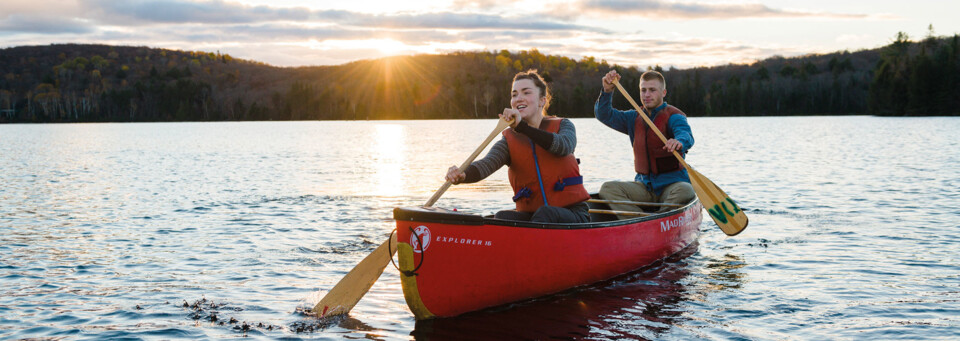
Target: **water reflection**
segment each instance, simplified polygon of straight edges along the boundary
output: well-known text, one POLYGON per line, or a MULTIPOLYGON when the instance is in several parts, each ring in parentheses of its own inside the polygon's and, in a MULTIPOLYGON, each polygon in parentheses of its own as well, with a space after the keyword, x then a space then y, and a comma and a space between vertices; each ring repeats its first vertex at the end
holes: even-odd
POLYGON ((604 338, 655 339, 687 320, 682 307, 691 295, 686 279, 692 272, 686 258, 697 252, 698 244, 694 244, 661 263, 611 280, 547 297, 450 318, 418 321, 412 334, 417 340, 440 339, 457 339, 467 335, 480 339, 511 339, 588 338, 597 337, 604 338))
POLYGON ((722 290, 739 289, 743 282, 744 273, 740 270, 747 265, 740 255, 726 254, 720 259, 709 259, 705 265, 705 270, 710 287, 718 291, 722 290))
MULTIPOLYGON (((198 324, 178 302, 206 297, 231 304, 230 317, 284 328, 249 332, 252 338, 351 338, 396 339, 437 337, 441 339, 495 338, 695 339, 957 339, 960 321, 957 309, 958 236, 956 207, 960 207, 960 155, 956 136, 960 123, 957 118, 775 117, 769 118, 690 118, 699 142, 688 161, 751 210, 751 227, 741 236, 729 239, 707 221, 695 254, 616 279, 559 295, 453 319, 415 324, 402 296, 397 271, 388 269, 345 321, 303 335, 288 327, 302 316, 289 314, 310 293, 329 289, 388 235, 393 207, 421 204, 440 187, 445 168, 463 161, 493 127, 494 120, 448 121, 262 122, 47 125, 0 125, 0 282, 0 339, 83 337, 92 338, 228 339, 242 335, 229 326, 198 324), (811 141, 840 148, 824 154, 811 141), (823 126, 850 134, 820 134, 823 126), (731 160, 730 150, 742 152, 731 160)), ((595 191, 603 181, 631 179, 634 172, 627 138, 592 119, 575 119, 579 137, 577 151, 587 188, 595 191)), ((436 206, 486 214, 511 205, 505 169, 479 183, 450 188, 436 206)))

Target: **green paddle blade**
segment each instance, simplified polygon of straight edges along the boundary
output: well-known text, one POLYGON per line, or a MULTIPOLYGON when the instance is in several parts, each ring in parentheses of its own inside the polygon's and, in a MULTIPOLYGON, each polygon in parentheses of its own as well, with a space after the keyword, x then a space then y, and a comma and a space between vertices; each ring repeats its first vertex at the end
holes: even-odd
MULTIPOLYGON (((674 151, 673 154, 688 171, 692 186, 704 207, 708 210, 712 218, 725 234, 732 236, 741 232, 748 225, 748 220, 745 214, 733 200, 711 181, 688 165, 678 152, 674 151)), ((666 145, 668 140, 659 130, 653 122, 643 112, 639 106, 617 80, 614 84, 628 101, 637 111, 639 116, 666 145)))
POLYGON ((723 232, 729 236, 733 236, 738 234, 746 228, 748 224, 748 218, 734 200, 733 200, 710 180, 698 172, 688 165, 687 168, 692 185, 698 197, 703 205, 707 210, 714 222, 720 227, 723 232))

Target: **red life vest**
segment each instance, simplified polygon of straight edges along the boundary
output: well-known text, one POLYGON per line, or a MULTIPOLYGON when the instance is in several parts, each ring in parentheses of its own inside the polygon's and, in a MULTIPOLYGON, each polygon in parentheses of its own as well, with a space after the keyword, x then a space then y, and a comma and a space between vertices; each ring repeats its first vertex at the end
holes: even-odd
MULTIPOLYGON (((510 155, 510 165, 508 169, 508 177, 515 194, 514 199, 517 211, 532 213, 545 204, 541 191, 541 178, 543 189, 546 193, 546 200, 548 205, 558 207, 566 207, 589 199, 589 194, 583 186, 577 159, 572 153, 565 156, 557 156, 538 145, 534 144, 530 138, 511 129, 507 129, 502 133, 508 144, 510 155)), ((561 118, 553 117, 544 117, 541 126, 546 132, 558 133, 560 126, 561 118)))
MULTIPOLYGON (((672 153, 664 150, 665 143, 650 128, 640 116, 635 118, 633 146, 635 165, 635 170, 638 174, 651 175, 670 172, 679 170, 683 168, 679 161, 674 157, 672 153)), ((658 113, 653 121, 654 125, 662 132, 668 140, 674 137, 672 131, 668 129, 668 122, 671 116, 676 114, 685 115, 682 111, 672 105, 668 105, 658 113)), ((644 115, 642 112, 637 115, 644 115)))

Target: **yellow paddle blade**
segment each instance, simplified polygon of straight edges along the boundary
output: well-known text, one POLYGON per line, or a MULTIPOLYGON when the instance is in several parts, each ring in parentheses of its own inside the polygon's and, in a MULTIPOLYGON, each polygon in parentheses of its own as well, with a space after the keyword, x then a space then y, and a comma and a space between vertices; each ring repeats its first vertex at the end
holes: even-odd
POLYGON ((707 210, 713 220, 725 234, 732 236, 737 235, 747 227, 748 223, 748 219, 746 215, 734 201, 710 180, 687 165, 687 169, 693 188, 702 204, 707 210))
POLYGON ((384 269, 389 263, 392 256, 397 250, 397 237, 394 233, 390 240, 384 242, 360 262, 324 296, 314 308, 314 311, 320 318, 348 313, 372 286, 382 273, 384 269), (388 243, 392 243, 393 249, 389 250, 388 243))
MULTIPOLYGON (((360 262, 324 296, 314 308, 314 312, 320 317, 339 315, 348 313, 369 290, 383 272, 396 250, 397 242, 396 235, 393 235, 390 240, 386 241, 360 262), (388 250, 391 239, 394 250, 388 250)), ((459 169, 465 169, 501 131, 507 128, 513 122, 499 119, 496 127, 483 142, 468 158, 459 169)), ((451 182, 446 182, 427 202, 424 207, 431 207, 450 186, 451 182)))

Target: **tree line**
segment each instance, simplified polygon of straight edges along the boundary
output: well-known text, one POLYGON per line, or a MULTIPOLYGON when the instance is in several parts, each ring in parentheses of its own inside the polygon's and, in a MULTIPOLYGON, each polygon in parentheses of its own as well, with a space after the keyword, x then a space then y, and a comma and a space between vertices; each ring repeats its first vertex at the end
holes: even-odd
MULTIPOLYGON (((510 82, 515 72, 537 68, 550 85, 554 96, 549 113, 567 117, 591 117, 603 73, 616 68, 633 97, 638 98, 639 76, 645 69, 615 65, 588 56, 577 60, 561 56, 545 55, 536 50, 461 52, 439 55, 404 56, 358 61, 336 66, 282 68, 234 58, 226 54, 159 49, 144 47, 64 44, 0 49, 0 122, 102 122, 264 120, 346 120, 479 118, 492 117, 509 105, 510 82)), ((646 67, 664 72, 668 90, 666 100, 693 116, 713 116, 843 114, 907 115, 958 115, 960 104, 960 42, 957 37, 936 37, 932 34, 916 43, 905 34, 900 32, 889 45, 878 49, 787 58, 775 57, 749 64, 664 70, 658 66, 646 67)), ((628 108, 629 104, 620 96, 615 96, 615 107, 628 108)))
POLYGON ((749 65, 733 65, 683 70, 671 70, 665 73, 668 85, 667 101, 676 105, 689 114, 711 116, 748 115, 828 115, 861 114, 893 116, 916 115, 956 116, 960 113, 960 36, 935 37, 930 26, 930 35, 918 42, 911 42, 907 34, 899 32, 890 44, 878 49, 805 56, 793 58, 774 57, 749 65))
POLYGON ((930 32, 926 38, 916 43, 911 42, 908 35, 902 32, 898 33, 894 41, 882 50, 882 57, 876 64, 869 89, 868 111, 880 115, 956 115, 960 109, 960 38, 956 35, 948 39, 939 39, 933 36, 933 29, 931 25, 930 32))

